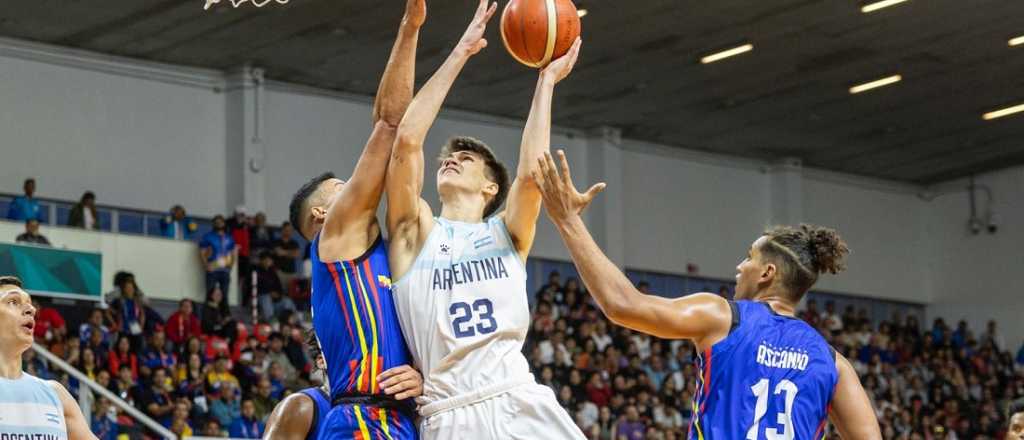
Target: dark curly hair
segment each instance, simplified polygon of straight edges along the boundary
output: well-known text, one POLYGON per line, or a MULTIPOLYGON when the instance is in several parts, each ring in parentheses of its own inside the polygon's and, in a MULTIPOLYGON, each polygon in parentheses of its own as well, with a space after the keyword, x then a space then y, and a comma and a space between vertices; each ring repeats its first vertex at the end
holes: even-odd
POLYGON ((325 181, 336 177, 333 173, 327 172, 313 178, 303 185, 294 195, 290 203, 289 210, 289 214, 290 222, 304 239, 311 240, 311 237, 307 236, 305 229, 305 223, 302 213, 307 210, 308 202, 318 191, 321 184, 325 181))
POLYGON ((445 158, 455 152, 466 151, 478 154, 483 158, 486 170, 486 177, 498 185, 498 192, 491 201, 486 204, 483 216, 485 219, 494 214, 503 204, 508 194, 510 187, 510 179, 508 170, 502 163, 497 160, 492 150, 483 142, 474 138, 466 136, 451 137, 443 148, 438 158, 438 162, 443 162, 445 158))
POLYGON ((825 273, 837 274, 846 268, 844 259, 850 252, 847 245, 834 229, 807 224, 802 224, 798 227, 778 226, 770 228, 763 233, 767 239, 759 250, 765 259, 776 264, 782 281, 795 295, 798 301, 816 282, 820 274, 825 273))

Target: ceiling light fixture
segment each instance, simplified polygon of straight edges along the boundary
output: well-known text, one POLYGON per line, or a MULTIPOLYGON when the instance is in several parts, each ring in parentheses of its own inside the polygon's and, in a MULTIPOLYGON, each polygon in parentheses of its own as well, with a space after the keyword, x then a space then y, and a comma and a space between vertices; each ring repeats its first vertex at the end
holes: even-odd
POLYGON ((749 43, 740 46, 715 53, 707 55, 701 58, 701 64, 708 64, 718 61, 744 53, 749 52, 753 50, 753 45, 749 43))
POLYGON ((586 9, 578 9, 577 13, 579 18, 581 18, 587 15, 588 14, 588 10, 586 9))
POLYGON ((1001 109, 992 111, 984 114, 983 117, 984 120, 992 120, 1003 117, 1018 113, 1024 112, 1024 104, 1021 104, 1009 107, 1001 109))
POLYGON ((898 74, 890 76, 850 87, 849 92, 851 94, 856 94, 877 88, 882 87, 902 81, 902 76, 898 74))
POLYGON ((1024 35, 1010 39, 1008 43, 1010 45, 1008 46, 1013 46, 1024 45, 1024 35))
POLYGON ((882 0, 875 2, 869 3, 862 6, 861 11, 864 13, 868 13, 876 11, 881 9, 899 4, 909 0, 882 0))

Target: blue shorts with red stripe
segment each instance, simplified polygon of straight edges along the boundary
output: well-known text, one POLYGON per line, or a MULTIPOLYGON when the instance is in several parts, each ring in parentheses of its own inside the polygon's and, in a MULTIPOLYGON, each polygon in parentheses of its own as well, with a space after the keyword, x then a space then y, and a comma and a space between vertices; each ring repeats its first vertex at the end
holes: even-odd
POLYGON ((416 426, 413 420, 403 412, 393 409, 383 408, 375 406, 341 404, 332 408, 322 426, 319 436, 319 440, 415 440, 419 438, 416 426))

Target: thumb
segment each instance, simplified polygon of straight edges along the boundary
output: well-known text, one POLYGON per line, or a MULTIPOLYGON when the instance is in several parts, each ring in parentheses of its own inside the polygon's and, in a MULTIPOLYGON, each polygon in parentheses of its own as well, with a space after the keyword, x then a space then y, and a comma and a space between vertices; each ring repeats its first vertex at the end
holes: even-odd
POLYGON ((584 196, 588 201, 593 199, 595 197, 605 189, 607 185, 603 182, 594 185, 587 190, 584 196))

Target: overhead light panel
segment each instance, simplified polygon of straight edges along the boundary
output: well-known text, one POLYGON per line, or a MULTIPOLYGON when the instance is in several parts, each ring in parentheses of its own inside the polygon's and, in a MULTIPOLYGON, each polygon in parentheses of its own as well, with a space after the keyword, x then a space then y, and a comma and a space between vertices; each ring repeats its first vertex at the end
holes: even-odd
POLYGON ((1001 109, 992 111, 984 114, 983 117, 984 120, 992 120, 1003 117, 1018 113, 1024 112, 1024 104, 1021 104, 1009 107, 1001 109))
POLYGON ((1008 46, 1013 46, 1024 45, 1024 35, 1010 39, 1008 43, 1010 45, 1008 46))
POLYGON ((899 4, 909 0, 880 0, 882 1, 872 2, 864 5, 861 9, 863 13, 869 13, 885 8, 899 4))
POLYGON ((853 86, 849 90, 849 94, 856 94, 893 84, 902 81, 902 76, 898 74, 894 75, 853 86))
POLYGON ((579 18, 581 18, 587 15, 588 14, 588 10, 586 9, 578 9, 577 13, 579 18))
POLYGON ((749 43, 736 47, 732 48, 705 56, 701 58, 701 64, 708 64, 744 53, 749 52, 753 50, 753 45, 749 43))

